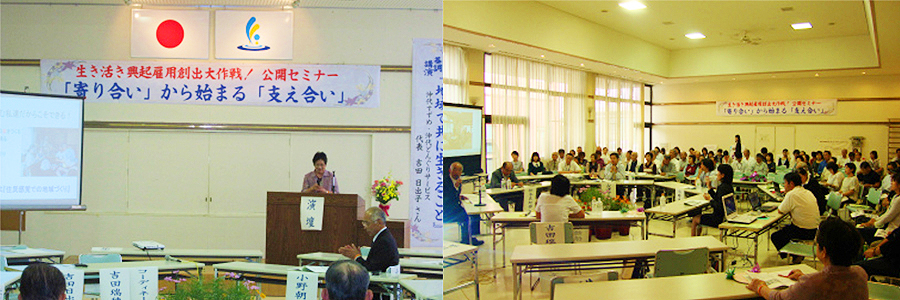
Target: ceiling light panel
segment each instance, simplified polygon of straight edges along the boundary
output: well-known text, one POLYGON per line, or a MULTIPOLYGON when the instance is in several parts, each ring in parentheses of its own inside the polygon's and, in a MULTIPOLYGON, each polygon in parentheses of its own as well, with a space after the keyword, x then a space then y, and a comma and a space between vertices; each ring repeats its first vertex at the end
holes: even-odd
POLYGON ((684 36, 690 39, 703 39, 707 37, 703 34, 698 32, 696 33, 689 33, 684 36))
POLYGON ((794 30, 799 30, 808 29, 812 28, 812 27, 811 23, 807 22, 803 23, 796 23, 791 25, 794 30))
POLYGON ((628 1, 630 2, 625 2, 619 3, 619 6, 624 8, 628 10, 635 10, 642 9, 646 8, 646 5, 642 4, 641 2, 635 1, 628 1))

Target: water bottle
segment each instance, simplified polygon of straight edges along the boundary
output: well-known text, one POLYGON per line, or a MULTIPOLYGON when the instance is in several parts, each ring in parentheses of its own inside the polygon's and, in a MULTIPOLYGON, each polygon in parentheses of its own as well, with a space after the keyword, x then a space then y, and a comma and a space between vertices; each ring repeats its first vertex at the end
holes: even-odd
POLYGON ((664 193, 663 192, 660 196, 659 201, 661 206, 664 207, 666 206, 666 198, 664 193))

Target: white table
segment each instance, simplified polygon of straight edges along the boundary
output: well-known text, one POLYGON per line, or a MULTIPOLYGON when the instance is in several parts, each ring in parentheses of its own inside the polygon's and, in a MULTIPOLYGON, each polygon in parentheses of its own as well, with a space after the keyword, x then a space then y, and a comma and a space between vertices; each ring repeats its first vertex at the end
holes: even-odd
POLYGON ((558 174, 542 174, 540 175, 529 175, 517 176, 517 177, 520 181, 539 180, 543 181, 544 180, 549 180, 556 176, 558 174))
MULTIPOLYGON (((661 250, 675 250, 707 247, 712 255, 719 255, 723 264, 725 260, 725 253, 730 247, 710 236, 700 236, 685 238, 660 239, 633 241, 568 244, 525 245, 516 247, 510 259, 514 277, 514 299, 521 299, 522 293, 522 277, 524 273, 555 271, 584 270, 628 267, 628 261, 647 260, 654 258, 657 252, 661 250), (614 264, 610 262, 622 262, 614 264)), ((580 299, 578 298, 559 298, 563 299, 580 299)))
POLYGON ((15 283, 17 283, 20 278, 22 274, 22 272, 9 271, 0 271, 0 281, 2 281, 4 286, 4 291, 11 288, 15 283))
MULTIPOLYGON (((214 269, 214 274, 217 278, 219 272, 231 272, 243 274, 243 276, 252 275, 256 281, 277 284, 285 285, 287 280, 287 274, 291 271, 299 271, 303 267, 297 266, 258 263, 248 262, 230 262, 212 265, 214 269), (270 279, 266 277, 275 277, 278 279, 270 279)), ((382 285, 386 290, 394 292, 396 299, 402 299, 403 292, 403 288, 400 284, 400 280, 415 279, 416 275, 406 274, 383 274, 370 275, 370 284, 382 285)), ((318 273, 320 284, 324 283, 325 273, 318 273)))
POLYGON ((439 300, 443 298, 441 292, 443 288, 443 280, 401 280, 400 284, 405 290, 410 292, 413 295, 413 299, 420 300, 439 300))
POLYGON ((431 258, 442 258, 442 248, 431 248, 423 247, 421 248, 398 248, 399 255, 402 257, 408 257, 431 258))
MULTIPOLYGON (((710 273, 705 274, 626 280, 560 284, 556 285, 553 297, 557 299, 625 300, 634 299, 676 300, 693 299, 705 300, 720 299, 758 299, 759 297, 755 292, 747 289, 745 284, 726 279, 724 273, 710 273)), ((804 264, 763 268, 761 272, 779 272, 787 270, 799 269, 806 274, 817 272, 816 270, 804 264)), ((744 272, 744 269, 737 272, 744 272)))
MULTIPOLYGON (((480 200, 478 195, 468 194, 461 195, 467 199, 462 201, 462 205, 468 216, 472 216, 479 215, 481 220, 486 220, 489 228, 494 228, 490 220, 493 215, 500 212, 505 212, 499 204, 494 201, 492 197, 486 194, 482 194, 480 200), (484 205, 479 206, 479 202, 484 205)), ((466 223, 468 227, 468 232, 473 232, 473 226, 480 226, 480 224, 473 224, 467 220, 466 223)), ((496 250, 496 241, 495 234, 492 230, 490 234, 495 248, 496 250)))
POLYGON ((64 251, 41 248, 29 248, 15 249, 15 246, 4 246, 0 248, 0 256, 6 257, 9 265, 17 265, 28 264, 34 261, 39 261, 43 259, 46 259, 53 263, 61 263, 64 257, 65 253, 64 251))
POLYGON ((705 199, 702 194, 696 194, 681 200, 668 203, 653 207, 645 210, 648 220, 656 220, 670 222, 672 223, 672 235, 649 232, 649 225, 648 228, 648 235, 654 235, 674 238, 676 234, 677 221, 687 217, 690 212, 695 211, 702 211, 705 207, 709 205, 709 201, 705 199), (698 202, 698 205, 690 205, 689 202, 698 202))
POLYGON ((89 279, 93 282, 98 282, 100 270, 105 269, 130 268, 141 267, 156 267, 159 272, 159 278, 170 276, 172 271, 196 271, 198 276, 202 276, 202 270, 205 264, 197 262, 184 261, 180 262, 163 260, 153 260, 149 261, 137 261, 110 263, 92 263, 86 264, 86 267, 76 267, 73 265, 57 265, 61 268, 73 268, 84 271, 86 283, 89 279))
MULTIPOLYGON (((441 259, 415 258, 400 258, 399 263, 402 273, 414 273, 438 275, 438 276, 442 275, 443 268, 441 259)), ((338 253, 317 252, 301 254, 297 255, 300 266, 313 263, 322 263, 329 264, 336 261, 344 260, 348 260, 350 259, 338 253)))
POLYGON ((253 249, 178 249, 148 250, 146 251, 135 248, 108 248, 96 247, 92 249, 92 253, 104 254, 109 253, 120 254, 124 261, 149 260, 151 258, 163 258, 168 255, 172 257, 188 259, 205 263, 222 262, 238 260, 243 260, 261 262, 263 255, 262 251, 253 249))
POLYGON ((721 223, 718 227, 720 230, 720 239, 724 242, 726 237, 738 238, 752 240, 754 249, 753 258, 753 262, 757 264, 758 254, 758 240, 759 236, 774 229, 787 215, 783 215, 776 210, 763 214, 767 217, 763 219, 758 219, 749 224, 745 224, 726 222, 721 223))
MULTIPOLYGON (((573 225, 597 225, 612 222, 640 222, 641 234, 641 239, 646 239, 646 224, 647 220, 645 214, 634 211, 623 213, 619 211, 604 211, 602 212, 585 212, 585 218, 569 218, 569 222, 573 223, 573 225)), ((514 228, 529 228, 529 224, 533 222, 538 222, 541 220, 534 216, 521 212, 506 212, 498 214, 491 218, 492 228, 494 236, 499 230, 502 242, 502 266, 505 267, 506 253, 506 230, 514 228)), ((496 245, 497 241, 495 239, 494 244, 494 256, 496 256, 496 245)))
POLYGON ((476 299, 480 299, 480 289, 479 287, 477 255, 478 248, 474 246, 462 244, 444 240, 443 243, 443 256, 445 267, 449 267, 456 264, 466 261, 466 259, 470 259, 474 267, 474 272, 473 281, 443 290, 443 295, 459 289, 464 288, 470 285, 475 285, 476 299), (466 258, 462 260, 454 258, 455 257, 462 256, 466 258))

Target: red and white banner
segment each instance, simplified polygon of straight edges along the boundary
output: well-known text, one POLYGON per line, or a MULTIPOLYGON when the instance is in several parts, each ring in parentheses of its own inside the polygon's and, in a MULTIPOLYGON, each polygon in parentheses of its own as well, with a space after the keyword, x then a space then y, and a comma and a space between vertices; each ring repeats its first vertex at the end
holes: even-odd
POLYGON ((131 40, 131 56, 145 58, 176 58, 209 59, 209 12, 204 10, 165 10, 133 9, 131 17, 132 21, 131 40))
POLYGON ((256 105, 290 107, 354 107, 373 108, 379 106, 380 66, 358 65, 243 64, 228 63, 137 61, 41 60, 42 92, 52 94, 62 94, 83 97, 88 102, 125 103, 153 103, 219 105, 256 105))
POLYGON ((809 115, 835 115, 837 99, 824 99, 822 100, 763 100, 741 101, 717 101, 717 116, 786 116, 809 115))
POLYGON ((289 11, 244 11, 220 10, 216 12, 215 36, 216 59, 281 59, 288 60, 292 59, 293 47, 293 13, 289 11))

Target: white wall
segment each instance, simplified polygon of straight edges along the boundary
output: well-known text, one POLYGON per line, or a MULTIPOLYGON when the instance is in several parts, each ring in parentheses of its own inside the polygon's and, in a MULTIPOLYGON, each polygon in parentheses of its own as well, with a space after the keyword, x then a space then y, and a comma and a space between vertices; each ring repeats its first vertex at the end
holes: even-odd
MULTIPOLYGON (((265 190, 298 190, 303 175, 312 170, 311 156, 314 151, 323 150, 329 155, 329 169, 337 170, 342 192, 357 193, 369 200, 368 183, 390 172, 398 180, 409 181, 409 133, 225 133, 90 129, 85 132, 83 203, 89 207, 87 212, 31 212, 27 214, 27 230, 23 235, 23 243, 36 247, 60 249, 72 254, 88 252, 92 246, 127 246, 136 239, 154 239, 172 248, 224 248, 265 250, 265 190), (168 147, 198 148, 187 154, 149 155, 166 151, 168 147), (159 194, 168 186, 171 190, 164 199, 150 199, 145 193, 159 194), (243 150, 257 154, 246 157, 236 155, 243 150), (205 175, 208 179, 192 180, 192 175, 205 175), (176 180, 157 176, 170 172, 176 180), (213 196, 213 203, 202 202, 206 196, 213 196), (194 161, 190 169, 180 162, 194 161), (201 191, 204 184, 208 191, 205 196, 201 191), (210 161, 195 162, 191 157, 210 161)), ((441 11, 376 9, 294 9, 294 58, 289 64, 324 64, 411 65, 413 38, 439 38, 441 34, 441 11)), ((28 5, 2 4, 0 8, 0 56, 5 59, 63 59, 130 60, 130 7, 123 6, 28 5)), ((281 108, 225 106, 221 107, 156 104, 111 104, 87 103, 85 110, 85 121, 129 121, 252 124, 390 126, 410 126, 411 75, 407 72, 381 72, 381 106, 375 109, 281 108)), ((0 88, 6 90, 38 92, 40 84, 39 67, 2 66, 0 70, 0 88)), ((392 205, 391 216, 398 219, 408 218, 408 191, 404 189, 399 203, 392 205)), ((15 232, 4 231, 0 243, 7 244, 17 243, 15 232)))
POLYGON ((755 151, 759 151, 760 145, 755 145, 757 126, 786 126, 795 128, 795 147, 809 152, 820 148, 820 140, 848 140, 852 136, 865 136, 863 151, 868 156, 868 151, 877 150, 882 158, 887 157, 887 147, 888 129, 887 125, 865 123, 877 122, 884 123, 890 118, 900 118, 900 76, 865 76, 822 78, 755 80, 703 83, 654 85, 654 103, 678 103, 729 100, 792 100, 839 99, 834 116, 815 116, 737 117, 717 116, 715 103, 691 103, 680 105, 653 105, 653 130, 652 137, 654 146, 664 144, 684 148, 715 144, 726 150, 733 145, 734 134, 741 134, 744 145, 755 151), (817 124, 803 124, 813 121, 817 124))

